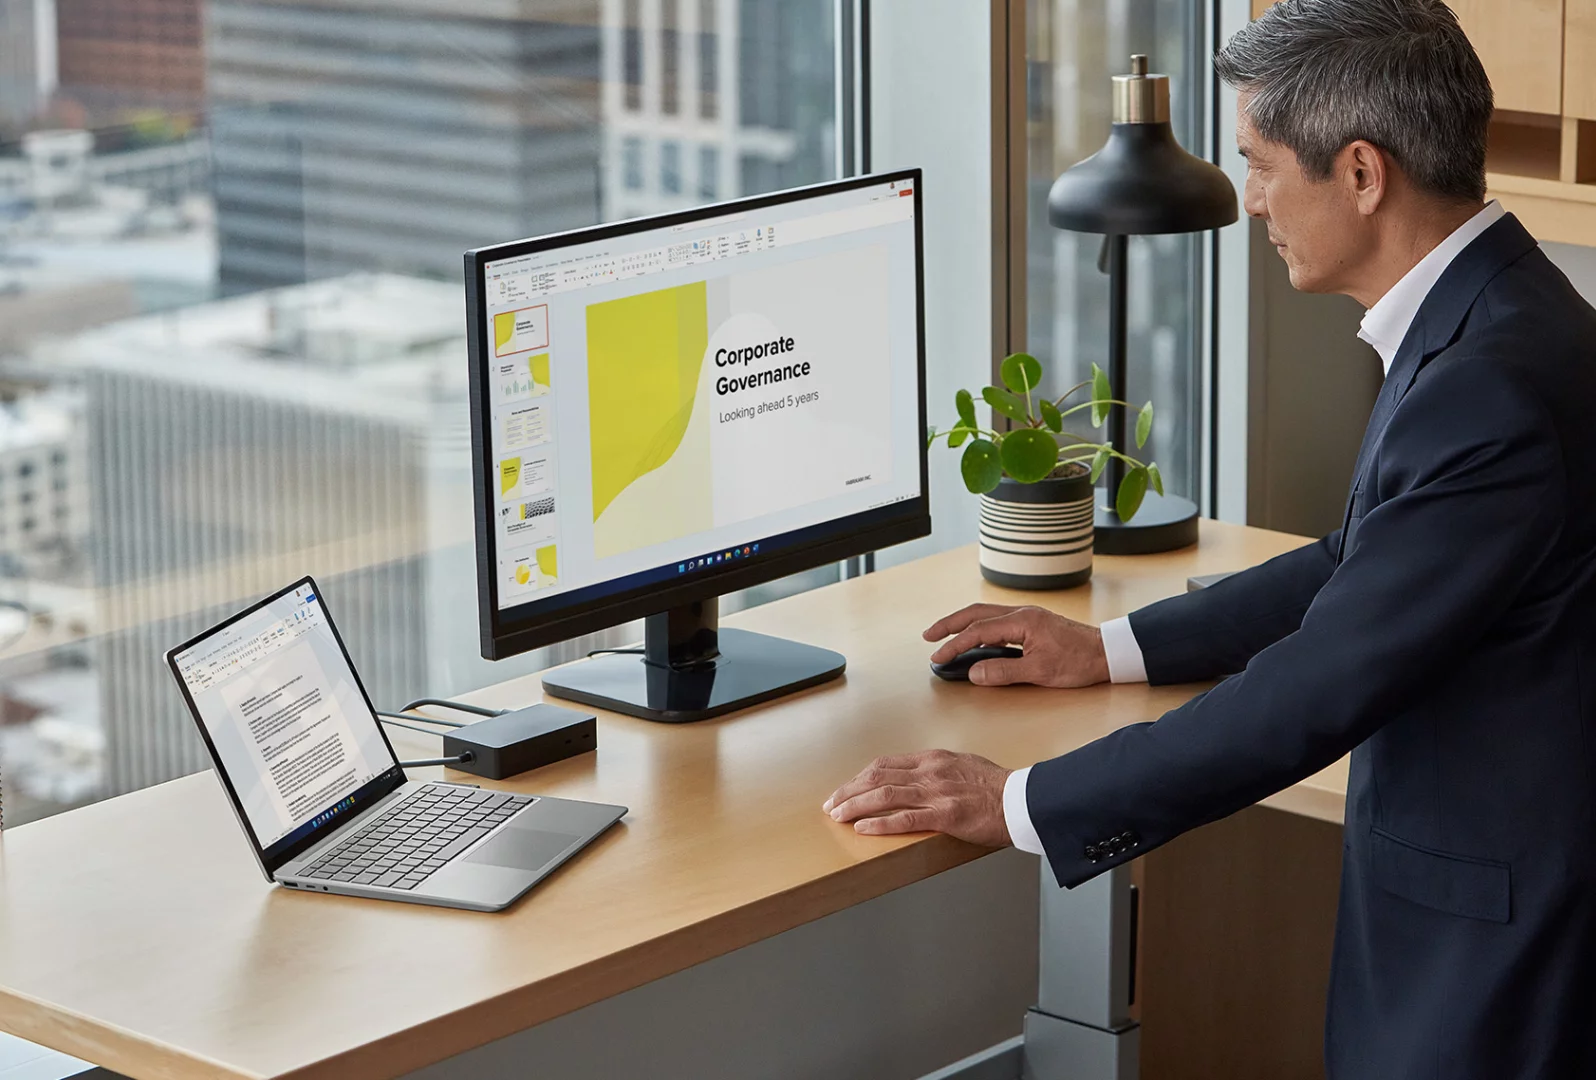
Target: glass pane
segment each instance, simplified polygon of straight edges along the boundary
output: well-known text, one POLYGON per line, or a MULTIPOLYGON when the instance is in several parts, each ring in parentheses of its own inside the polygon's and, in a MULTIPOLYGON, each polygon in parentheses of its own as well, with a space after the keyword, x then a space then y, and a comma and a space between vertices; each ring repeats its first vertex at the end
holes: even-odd
POLYGON ((833 0, 427 0, 385 5, 362 0, 26 0, 0 4, 0 745, 8 824, 197 770, 205 760, 161 654, 225 614, 306 572, 317 575, 376 706, 391 709, 420 694, 447 695, 532 670, 591 643, 488 665, 478 654, 461 256, 470 247, 833 177, 833 0))
MULTIPOLYGON (((1178 0, 1030 0, 1028 7, 1028 346, 1047 368, 1047 390, 1055 396, 1089 376, 1093 361, 1107 368, 1109 280, 1098 268, 1102 237, 1053 229, 1047 221, 1047 193, 1059 173, 1101 148, 1111 127, 1111 75, 1128 72, 1131 53, 1147 53, 1151 70, 1170 75, 1174 134, 1188 150, 1198 151, 1201 90, 1192 80, 1206 71, 1200 28, 1201 5, 1178 0)), ((1158 461, 1168 492, 1196 499, 1199 493, 1201 244, 1198 236, 1132 237, 1129 244, 1128 317, 1128 388, 1114 387, 1117 395, 1134 402, 1154 400, 1156 419, 1150 441, 1139 457, 1158 461)))

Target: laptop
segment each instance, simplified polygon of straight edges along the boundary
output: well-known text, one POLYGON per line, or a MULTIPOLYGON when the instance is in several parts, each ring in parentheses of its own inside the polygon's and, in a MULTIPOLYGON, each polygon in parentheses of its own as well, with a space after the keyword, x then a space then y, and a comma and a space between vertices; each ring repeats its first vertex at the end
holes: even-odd
POLYGON ((267 879, 289 888, 485 911, 503 910, 620 819, 627 808, 485 789, 472 785, 407 780, 315 584, 308 576, 168 652, 166 657, 236 815, 267 879))

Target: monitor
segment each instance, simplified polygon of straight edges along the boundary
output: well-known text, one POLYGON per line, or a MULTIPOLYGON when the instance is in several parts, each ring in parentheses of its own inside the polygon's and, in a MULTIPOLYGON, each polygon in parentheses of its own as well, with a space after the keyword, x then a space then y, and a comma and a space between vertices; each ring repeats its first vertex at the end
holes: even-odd
POLYGON ((644 617, 643 651, 594 657, 548 673, 543 685, 553 695, 655 719, 684 720, 716 715, 841 673, 844 658, 824 648, 718 627, 717 596, 930 533, 926 457, 919 171, 906 169, 474 250, 466 254, 481 649, 490 660, 644 617))

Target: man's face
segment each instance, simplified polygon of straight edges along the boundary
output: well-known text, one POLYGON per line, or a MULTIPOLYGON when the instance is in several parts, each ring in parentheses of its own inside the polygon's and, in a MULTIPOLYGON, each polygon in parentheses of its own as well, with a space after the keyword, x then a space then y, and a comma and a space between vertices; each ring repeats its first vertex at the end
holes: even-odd
POLYGON ((1325 180, 1311 179, 1302 169, 1295 153, 1284 145, 1266 140, 1255 131, 1247 112, 1248 95, 1242 94, 1238 102, 1237 148, 1249 164, 1242 203, 1247 214, 1266 223, 1270 240, 1287 264, 1292 287, 1305 292, 1342 292, 1348 285, 1348 273, 1362 263, 1372 239, 1368 233, 1368 221, 1360 212, 1340 166, 1325 180))

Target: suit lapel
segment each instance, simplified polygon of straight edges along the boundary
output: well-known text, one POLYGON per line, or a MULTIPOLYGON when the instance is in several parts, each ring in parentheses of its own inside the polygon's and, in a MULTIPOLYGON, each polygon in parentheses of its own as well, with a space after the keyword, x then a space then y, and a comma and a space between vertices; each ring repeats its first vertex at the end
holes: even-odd
POLYGON ((1386 377, 1365 430, 1346 503, 1336 561, 1342 560, 1353 510, 1386 429, 1396 409, 1426 363, 1456 340, 1468 313, 1491 280, 1504 269, 1538 247, 1537 243, 1510 212, 1497 221, 1454 258, 1421 304, 1386 377))

